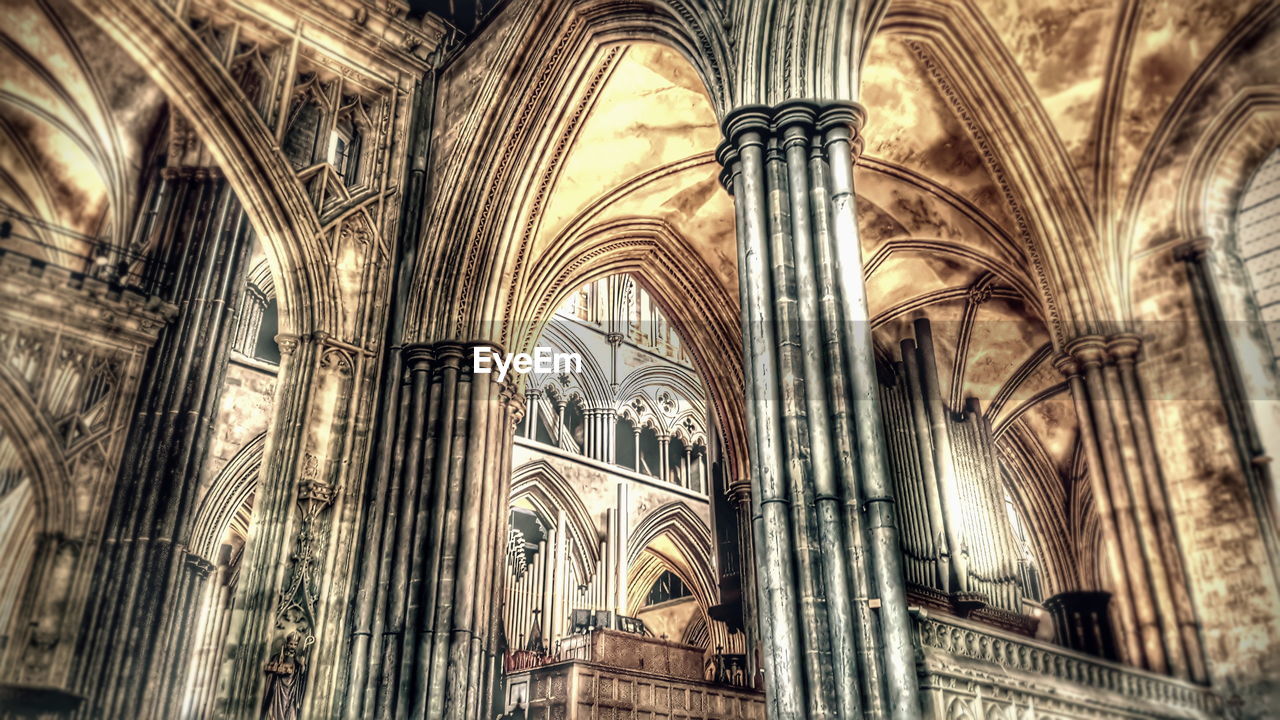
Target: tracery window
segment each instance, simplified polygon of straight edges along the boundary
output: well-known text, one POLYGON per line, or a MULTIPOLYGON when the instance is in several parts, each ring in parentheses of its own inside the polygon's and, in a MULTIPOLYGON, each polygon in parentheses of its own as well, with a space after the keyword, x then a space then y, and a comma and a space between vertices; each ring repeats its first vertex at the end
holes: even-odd
POLYGON ((648 607, 675 600, 690 597, 692 593, 678 576, 668 570, 663 572, 655 582, 646 597, 644 606, 648 607))

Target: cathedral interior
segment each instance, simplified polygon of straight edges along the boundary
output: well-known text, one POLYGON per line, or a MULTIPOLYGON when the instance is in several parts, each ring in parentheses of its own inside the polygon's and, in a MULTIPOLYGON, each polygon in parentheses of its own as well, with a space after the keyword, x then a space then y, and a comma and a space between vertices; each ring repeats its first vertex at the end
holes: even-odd
POLYGON ((1249 0, 3 0, 0 33, 0 718, 118 720, 856 720, 1260 719, 1280 714, 1280 541, 1272 458, 1280 456, 1280 1, 1249 0))

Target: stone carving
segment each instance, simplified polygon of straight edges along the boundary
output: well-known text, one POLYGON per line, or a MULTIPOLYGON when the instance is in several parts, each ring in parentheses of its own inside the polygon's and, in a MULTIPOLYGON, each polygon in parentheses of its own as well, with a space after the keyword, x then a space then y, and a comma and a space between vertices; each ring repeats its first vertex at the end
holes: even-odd
POLYGON ((267 677, 261 713, 263 720, 297 720, 305 693, 308 675, 307 661, 300 653, 304 643, 297 632, 291 632, 285 638, 279 651, 269 659, 264 669, 267 677))

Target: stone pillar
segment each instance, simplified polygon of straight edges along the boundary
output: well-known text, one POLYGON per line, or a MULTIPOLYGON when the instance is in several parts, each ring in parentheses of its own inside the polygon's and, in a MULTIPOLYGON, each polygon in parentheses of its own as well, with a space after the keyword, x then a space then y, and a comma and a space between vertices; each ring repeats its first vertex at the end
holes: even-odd
POLYGON ((670 481, 670 477, 669 446, 670 436, 665 434, 659 434, 658 439, 659 449, 658 472, 657 476, 659 480, 666 481, 670 481))
POLYGON ((566 405, 565 401, 559 399, 556 401, 557 411, 557 416, 553 443, 557 448, 567 449, 563 447, 564 438, 564 418, 566 405))
POLYGON ((187 552, 187 542, 214 419, 218 408, 251 239, 249 226, 232 191, 213 169, 166 169, 165 174, 174 198, 169 207, 172 235, 159 241, 180 315, 166 328, 151 354, 102 539, 102 547, 89 594, 73 676, 74 689, 87 698, 76 717, 171 718, 179 713, 197 602, 212 564, 187 552))
POLYGON ((1057 366, 1067 379, 1076 407, 1104 544, 1099 550, 1113 585, 1114 604, 1120 628, 1119 644, 1122 657, 1135 666, 1200 682, 1206 679, 1202 648, 1186 582, 1183 558, 1176 542, 1167 496, 1155 453, 1135 366, 1140 340, 1134 335, 1121 334, 1108 339, 1098 336, 1081 337, 1067 345, 1068 355, 1058 358, 1057 366))
POLYGON ((604 421, 605 431, 605 436, 604 440, 606 449, 603 460, 610 464, 616 464, 617 417, 616 411, 611 408, 606 408, 602 410, 604 421))
POLYGON ((854 202, 853 168, 864 111, 857 104, 789 101, 776 107, 748 106, 731 111, 722 123, 726 139, 717 153, 725 169, 722 178, 735 200, 747 399, 760 620, 771 718, 919 718, 918 682, 893 499, 889 484, 854 202))
POLYGON ((641 447, 640 442, 641 428, 637 424, 634 429, 634 450, 635 466, 634 470, 638 473, 640 473, 643 466, 641 460, 641 447))
POLYGON ((527 410, 524 420, 526 429, 525 436, 530 439, 536 441, 538 425, 540 421, 540 410, 539 406, 542 395, 542 390, 538 389, 531 389, 526 392, 526 406, 527 410))
MULTIPOLYGON (((272 669, 281 661, 300 663, 312 678, 330 673, 347 647, 332 633, 336 615, 345 614, 348 583, 359 573, 329 551, 345 540, 355 541, 353 523, 343 522, 363 494, 350 487, 353 459, 362 449, 360 429, 368 422, 368 399, 372 354, 319 330, 305 335, 280 334, 275 337, 282 354, 272 433, 268 437, 249 537, 241 570, 225 664, 219 682, 219 717, 242 718, 262 712, 264 692, 277 676, 272 669)), ((302 708, 330 701, 312 685, 298 700, 302 708)))
POLYGON ((475 719, 490 711, 499 670, 500 654, 497 618, 501 617, 506 575, 502 568, 507 542, 506 500, 510 487, 510 448, 513 431, 523 409, 510 385, 498 385, 493 374, 473 374, 465 359, 472 354, 472 345, 448 342, 406 346, 400 422, 396 444, 399 463, 387 488, 371 500, 382 506, 383 525, 362 554, 379 567, 368 589, 378 599, 369 618, 360 619, 352 635, 368 634, 367 655, 349 657, 350 666, 366 665, 363 686, 352 688, 343 716, 350 718, 440 717, 475 719))
POLYGON ((613 578, 612 586, 616 594, 611 603, 611 608, 616 614, 623 615, 627 613, 628 603, 629 553, 631 506, 629 481, 621 480, 617 483, 615 513, 615 537, 611 539, 615 546, 614 555, 616 565, 612 568, 613 578))

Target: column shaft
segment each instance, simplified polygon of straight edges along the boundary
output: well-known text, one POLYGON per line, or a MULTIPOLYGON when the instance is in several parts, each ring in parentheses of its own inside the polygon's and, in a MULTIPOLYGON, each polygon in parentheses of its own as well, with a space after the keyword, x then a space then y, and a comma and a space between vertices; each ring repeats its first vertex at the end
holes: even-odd
POLYGON ((177 184, 175 202, 168 204, 161 253, 170 258, 169 276, 180 313, 153 348, 112 503, 86 612, 73 675, 74 687, 87 698, 77 717, 169 718, 179 712, 196 603, 211 564, 188 553, 186 544, 213 423, 221 395, 251 238, 248 225, 230 188, 206 170, 169 170, 168 184, 177 184))
POLYGON ((916 670, 891 494, 887 481, 875 375, 853 204, 853 132, 861 121, 860 111, 849 105, 817 106, 796 100, 775 108, 743 107, 728 115, 720 156, 737 208, 748 420, 752 459, 752 491, 760 621, 770 718, 919 717, 916 670))

